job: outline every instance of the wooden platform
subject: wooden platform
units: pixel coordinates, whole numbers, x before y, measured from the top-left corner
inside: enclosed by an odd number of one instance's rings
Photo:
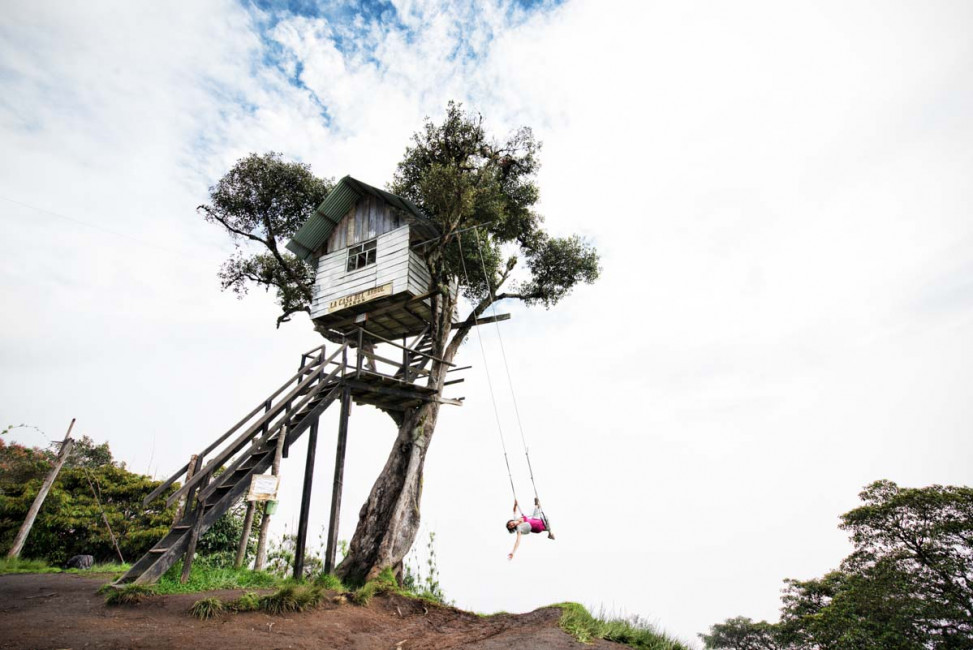
[[[428,401],[438,401],[445,404],[462,405],[462,400],[437,398],[434,389],[423,386],[405,382],[383,374],[362,370],[358,377],[345,377],[341,381],[351,389],[353,401],[357,404],[368,404],[382,409],[399,410],[417,407]]]
[[[430,306],[430,294],[415,296],[408,294],[403,294],[366,302],[355,306],[345,308],[336,313],[317,317],[313,319],[316,328],[323,333],[330,331],[351,337],[359,327],[387,339],[396,339],[419,334],[427,327],[432,318]],[[355,339],[349,338],[353,345]]]

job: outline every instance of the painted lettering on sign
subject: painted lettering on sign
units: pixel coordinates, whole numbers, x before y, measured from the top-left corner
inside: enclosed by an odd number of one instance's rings
[[[364,303],[378,298],[392,295],[392,282],[387,284],[343,297],[330,301],[328,309],[329,313]]]

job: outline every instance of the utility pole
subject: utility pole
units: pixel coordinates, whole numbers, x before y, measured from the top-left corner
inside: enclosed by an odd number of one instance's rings
[[[33,502],[7,556],[9,558],[18,558],[21,552],[35,520],[57,476],[67,459],[73,446],[73,440],[69,437],[75,423],[74,417],[70,424],[54,465],[42,484],[40,489]]]

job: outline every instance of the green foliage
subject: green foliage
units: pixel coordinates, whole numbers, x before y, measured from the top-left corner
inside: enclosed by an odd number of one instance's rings
[[[102,517],[103,510],[127,560],[145,552],[168,531],[175,511],[160,505],[165,500],[158,500],[145,509],[140,501],[160,483],[129,471],[114,462],[107,444],[95,445],[86,437],[76,442],[75,449],[51,489],[29,535],[23,553],[24,557],[43,558],[53,564],[62,564],[75,554],[91,554],[99,563],[118,558],[111,537]],[[0,441],[0,495],[0,550],[9,548],[53,461],[54,454],[50,450],[33,449]]]
[[[210,190],[210,204],[198,206],[207,221],[221,225],[236,243],[236,252],[221,266],[220,275],[224,291],[229,289],[242,298],[252,285],[275,291],[283,313],[278,319],[278,326],[296,312],[309,310],[314,276],[310,267],[284,249],[284,245],[324,199],[333,185],[333,181],[315,178],[307,164],[284,161],[279,153],[271,152],[263,155],[252,154],[238,161]],[[254,254],[242,244],[257,243],[260,252]]]
[[[786,580],[780,624],[755,623],[741,616],[711,627],[709,635],[700,635],[708,648],[732,650],[830,648],[865,650],[973,649],[973,489],[964,487],[901,488],[889,481],[878,481],[866,487],[859,495],[864,505],[843,515],[841,527],[850,532],[855,551],[843,561],[840,568],[814,580]]]
[[[283,578],[293,576],[296,548],[296,536],[285,532],[279,541],[272,540],[268,551],[266,567],[268,571]],[[319,532],[316,546],[307,543],[305,550],[303,578],[307,579],[323,573],[325,563],[326,541],[325,537],[326,529],[322,526]]]
[[[260,609],[271,614],[279,614],[304,611],[321,603],[326,597],[325,590],[316,585],[289,584],[282,587],[275,593],[260,598]]]
[[[229,611],[240,612],[244,612],[257,611],[260,607],[261,596],[257,592],[248,591],[238,598],[225,604],[225,609]]]
[[[376,579],[369,581],[351,593],[350,600],[355,604],[361,606],[367,606],[373,597],[378,594],[387,593],[395,593],[399,592],[397,581],[389,568],[386,568]]]
[[[208,620],[216,617],[225,611],[224,605],[220,599],[213,597],[209,597],[197,601],[190,607],[189,612],[191,616],[201,620]]]
[[[512,247],[527,259],[527,275],[506,297],[520,298],[529,304],[538,302],[550,307],[568,294],[578,282],[592,283],[599,275],[598,256],[594,248],[579,237],[557,238],[549,236],[541,226],[543,218],[532,210],[540,195],[535,181],[540,147],[529,127],[518,128],[503,141],[494,141],[485,130],[482,115],[465,112],[461,105],[450,101],[442,124],[427,120],[422,130],[416,133],[396,171],[391,191],[412,201],[434,221],[446,236],[425,252],[435,284],[445,286],[458,280],[466,296],[477,303],[498,292],[518,262],[517,253],[505,256],[503,247]],[[452,234],[473,226],[483,226],[474,233],[466,233],[461,242]]]
[[[44,560],[32,560],[20,558],[7,558],[0,559],[0,575],[9,574],[32,573],[60,573],[61,569],[54,567],[50,567]]]
[[[663,633],[657,631],[651,624],[637,616],[627,618],[594,616],[580,604],[568,602],[555,605],[563,610],[559,624],[561,628],[584,644],[597,639],[602,639],[646,650],[688,650],[687,646]]]
[[[439,582],[439,574],[437,557],[435,549],[435,531],[430,531],[427,542],[424,560],[420,559],[414,547],[403,563],[403,574],[402,587],[411,594],[426,600],[445,605],[451,605],[451,601],[447,599]],[[421,568],[424,563],[425,571]]]
[[[203,558],[207,566],[214,567],[233,567],[237,553],[239,541],[243,531],[243,527],[247,505],[245,501],[240,501],[228,510],[198,541],[197,550],[198,557]],[[247,565],[250,560],[255,557],[259,534],[260,522],[263,515],[262,509],[258,508],[254,512],[254,517],[248,541],[244,564]]]
[[[342,592],[346,591],[346,588],[340,579],[336,575],[321,573],[315,580],[315,584],[326,590]]]
[[[732,648],[738,650],[775,650],[781,647],[778,639],[780,634],[778,626],[764,621],[755,622],[745,617],[736,617],[727,620],[722,623],[711,626],[709,634],[699,634],[707,648]]]
[[[134,584],[129,584],[118,588],[111,587],[102,591],[105,595],[105,603],[109,606],[115,606],[124,605],[129,606],[139,604],[147,597],[156,593],[155,588]]]
[[[178,562],[161,577],[155,587],[157,593],[163,594],[182,593],[194,593],[214,590],[239,589],[272,588],[280,584],[280,580],[269,573],[242,568],[237,569],[230,567],[207,565],[204,558],[196,558],[191,569],[189,578],[185,584],[181,583],[182,562]]]

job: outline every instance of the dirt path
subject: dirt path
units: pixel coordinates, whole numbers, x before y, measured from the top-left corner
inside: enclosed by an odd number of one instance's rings
[[[0,575],[0,648],[190,648],[205,650],[230,647],[257,648],[352,648],[359,649],[466,648],[497,649],[514,647],[563,649],[598,648],[618,650],[621,646],[605,642],[585,646],[557,628],[560,610],[547,608],[520,615],[501,615],[485,618],[450,608],[426,607],[421,602],[396,596],[374,598],[369,607],[327,604],[313,611],[276,617],[261,613],[235,614],[204,622],[190,617],[186,611],[199,595],[154,596],[135,607],[107,607],[95,591],[107,580],[68,574]],[[222,597],[235,597],[243,592],[209,592]]]

